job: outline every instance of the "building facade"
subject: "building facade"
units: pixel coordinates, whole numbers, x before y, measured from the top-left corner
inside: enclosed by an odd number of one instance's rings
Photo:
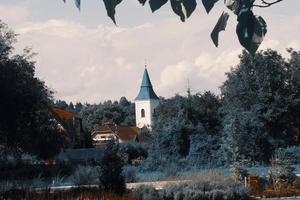
[[[134,142],[142,142],[144,141],[140,134],[140,129],[136,127],[132,126],[124,126],[118,125],[111,123],[105,123],[100,127],[92,132],[91,136],[93,141],[93,146],[99,148],[106,147],[109,142],[119,143]]]
[[[141,85],[140,90],[138,95],[135,99],[135,108],[136,122],[136,126],[140,128],[146,127],[150,129],[154,124],[153,120],[153,116],[155,112],[156,107],[159,105],[159,99],[158,97],[155,93],[152,86],[148,72],[146,66],[145,68]]]

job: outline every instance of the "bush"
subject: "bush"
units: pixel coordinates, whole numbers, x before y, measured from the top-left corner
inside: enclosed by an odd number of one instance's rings
[[[138,164],[140,164],[133,161],[137,160],[141,160],[147,158],[148,154],[147,150],[146,149],[143,144],[136,142],[130,142],[126,143],[120,144],[119,153],[123,159],[127,163],[133,165]]]
[[[275,154],[280,156],[280,157],[288,159],[294,163],[292,164],[300,164],[300,146],[295,146],[291,147],[285,148],[280,148],[276,150]]]
[[[122,194],[125,192],[126,188],[125,183],[125,179],[122,173],[123,162],[118,154],[118,146],[112,143],[107,146],[107,147],[101,160],[99,168],[99,179],[100,187],[103,187],[104,192],[113,192],[117,194]]]
[[[133,191],[133,196],[139,199],[148,200],[152,199],[173,200],[221,200],[225,199],[232,200],[248,200],[252,199],[247,193],[244,187],[240,184],[234,181],[226,185],[220,182],[200,181],[202,182],[195,182],[173,186],[168,186],[170,187],[158,191],[151,187],[144,186],[137,189]]]
[[[236,181],[238,181],[242,182],[246,179],[245,178],[249,176],[249,173],[244,163],[242,162],[234,162],[231,166],[231,170]]]
[[[279,155],[275,155],[271,160],[271,165],[269,173],[269,180],[271,185],[276,189],[280,188],[285,187],[288,185],[293,185],[297,177],[294,171],[295,169],[293,166],[291,161],[287,158],[282,157]]]
[[[136,169],[137,171],[136,167],[135,167],[128,165],[126,166],[124,166],[123,169],[123,176],[125,177],[125,181],[130,183],[131,182],[136,182],[137,180],[136,173]]]
[[[51,178],[57,176],[58,173],[62,176],[69,176],[74,171],[74,167],[72,164],[68,163],[55,164],[51,165],[41,164],[31,164],[20,161],[10,161],[8,162],[1,162],[0,165],[0,180],[2,179],[15,180],[13,179],[24,180],[33,179],[39,176],[42,178]]]
[[[142,186],[132,191],[133,197],[138,198],[136,199],[149,200],[158,199],[160,198],[159,194],[157,190],[155,190],[155,188],[147,186]]]
[[[99,171],[100,170],[96,167],[88,166],[79,165],[76,169],[74,173],[74,174],[71,175],[71,179],[73,179],[74,183],[74,184],[79,185],[84,185],[95,184],[96,181],[97,183],[97,179]]]

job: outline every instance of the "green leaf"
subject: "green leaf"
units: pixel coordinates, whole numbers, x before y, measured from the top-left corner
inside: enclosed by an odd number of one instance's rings
[[[81,0],[75,0],[75,4],[78,9],[80,10],[81,2]],[[64,0],[64,1],[65,1],[66,0]]]
[[[118,4],[121,3],[122,0],[103,0],[105,5],[105,7],[107,11],[107,15],[111,18],[114,23],[115,24],[116,24],[115,17],[115,9]]]
[[[175,14],[177,14],[183,22],[192,14],[195,9],[197,5],[196,1],[194,0],[171,0],[171,6]]]
[[[203,4],[207,13],[211,12],[210,11],[213,7],[216,2],[220,0],[202,0],[202,4]]]
[[[219,32],[224,31],[227,25],[227,22],[229,18],[229,14],[225,12],[223,12],[214,28],[211,34],[211,38],[213,41],[216,47],[218,47],[219,33]]]
[[[167,3],[168,0],[149,0],[150,7],[152,11],[153,12],[154,12],[160,8],[162,8],[160,7]]]
[[[262,17],[253,15],[252,11],[248,11],[250,12],[245,12],[239,15],[238,20],[239,21],[237,25],[236,32],[238,36],[241,45],[246,49],[253,55],[257,50],[262,42],[267,32],[267,27],[266,23]]]
[[[145,4],[147,0],[138,0],[143,6]]]
[[[243,12],[244,9],[251,9],[255,0],[225,0],[224,2],[225,6],[237,15],[238,15],[242,12]]]

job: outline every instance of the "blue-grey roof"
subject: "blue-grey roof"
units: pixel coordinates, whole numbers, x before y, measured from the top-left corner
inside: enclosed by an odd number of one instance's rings
[[[134,99],[137,100],[144,100],[155,99],[159,99],[157,95],[155,93],[152,86],[148,72],[146,68],[145,68],[143,76],[143,78],[140,89],[138,96]]]

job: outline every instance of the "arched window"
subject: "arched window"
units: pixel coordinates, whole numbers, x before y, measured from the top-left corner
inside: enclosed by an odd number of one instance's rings
[[[141,117],[144,118],[145,116],[145,110],[143,109],[141,109]]]

